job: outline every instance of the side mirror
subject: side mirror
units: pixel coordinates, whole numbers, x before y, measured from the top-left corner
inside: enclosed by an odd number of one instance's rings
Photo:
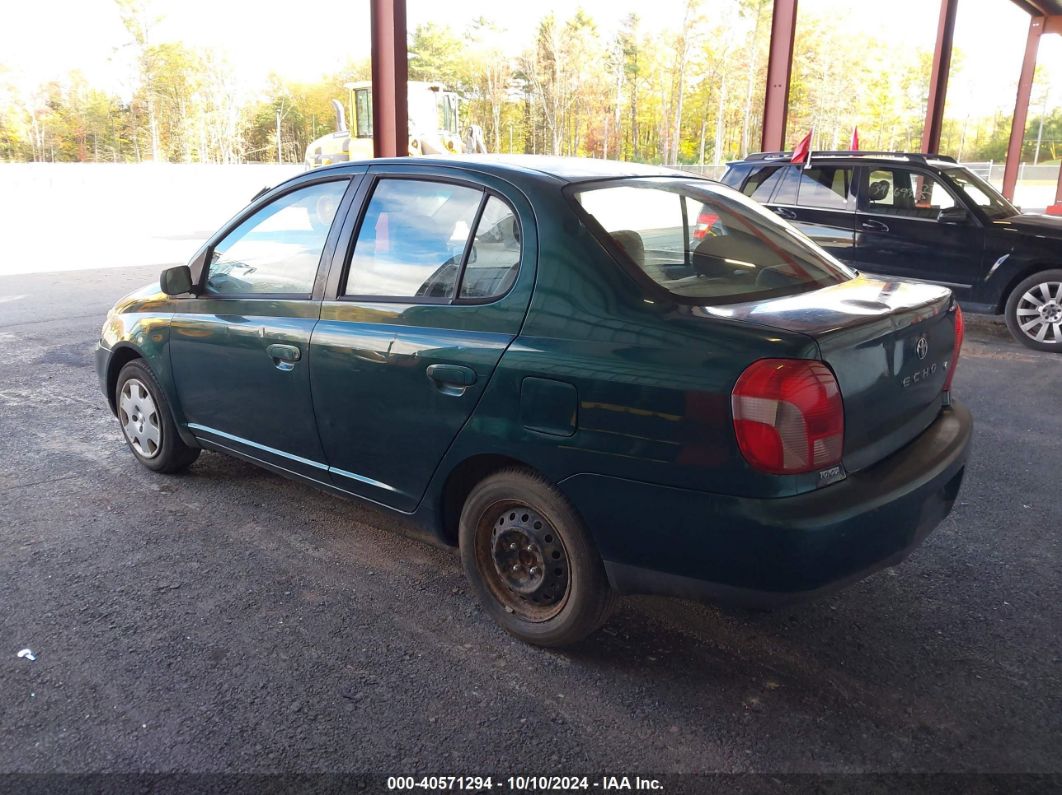
[[[941,209],[937,219],[939,223],[950,224],[964,224],[968,222],[969,218],[969,213],[965,208],[956,206]]]
[[[189,293],[193,290],[193,282],[190,269],[186,264],[169,268],[163,271],[160,276],[160,288],[166,295],[177,296]]]

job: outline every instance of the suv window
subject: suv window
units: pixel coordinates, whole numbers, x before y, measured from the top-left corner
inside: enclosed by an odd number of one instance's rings
[[[902,167],[884,167],[869,171],[863,205],[867,211],[882,214],[915,218],[936,219],[941,209],[956,207],[956,202],[953,196],[941,181],[926,173]]]
[[[996,189],[979,177],[966,169],[961,167],[943,169],[945,177],[990,218],[994,220],[1011,217],[1019,213],[1018,209],[1000,194]]]
[[[828,166],[806,168],[799,166],[786,167],[783,180],[771,203],[824,209],[847,210],[849,202],[849,195],[853,171],[852,167]]]
[[[325,241],[348,183],[346,179],[309,186],[287,193],[256,212],[228,234],[214,247],[207,275],[206,288],[208,293],[222,295],[288,294],[309,296],[312,291]]]
[[[675,295],[699,304],[722,303],[793,294],[848,280],[852,273],[794,229],[751,200],[731,192],[718,192],[703,184],[674,180],[630,179],[575,191],[574,197],[608,237],[612,248],[657,284]]]
[[[381,179],[376,185],[362,221],[349,268],[344,293],[353,296],[395,298],[426,298],[448,300],[453,298],[469,241],[484,194],[482,190],[449,183],[409,179]]]
[[[742,191],[747,196],[762,203],[767,203],[786,170],[778,166],[770,166],[753,172],[745,184]]]

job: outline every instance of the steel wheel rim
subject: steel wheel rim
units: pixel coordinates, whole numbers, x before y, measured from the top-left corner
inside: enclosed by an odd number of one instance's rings
[[[478,568],[491,593],[507,612],[532,622],[540,623],[556,617],[566,606],[571,590],[571,569],[567,551],[561,537],[552,525],[541,513],[518,501],[505,501],[494,504],[482,514],[476,533],[476,555]]]
[[[1016,311],[1017,322],[1022,331],[1029,339],[1042,344],[1062,344],[1062,282],[1050,281],[1036,284],[1020,296]]]
[[[131,378],[124,383],[119,399],[119,418],[127,441],[137,454],[146,459],[151,459],[158,455],[161,448],[162,430],[157,407],[148,389],[139,379]]]

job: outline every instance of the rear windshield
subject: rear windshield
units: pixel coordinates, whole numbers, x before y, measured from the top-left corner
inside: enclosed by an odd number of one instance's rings
[[[855,274],[809,240],[806,236],[736,191],[708,183],[661,179],[629,179],[578,187],[572,195],[596,223],[609,248],[670,294],[699,304],[726,303],[795,294],[843,282]]]

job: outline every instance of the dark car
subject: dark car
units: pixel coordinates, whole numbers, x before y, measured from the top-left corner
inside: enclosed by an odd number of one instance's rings
[[[813,152],[808,166],[790,164],[790,153],[758,153],[729,166],[722,181],[760,202],[795,225],[831,254],[863,272],[925,281],[950,287],[967,311],[1004,315],[1012,336],[1033,349],[1062,351],[1062,218],[1022,213],[984,180],[946,156],[908,153],[852,152]]]
[[[97,353],[99,377],[134,455],[152,471],[174,472],[192,464],[202,448],[231,454],[340,495],[357,497],[412,519],[445,544],[459,545],[465,570],[486,611],[511,633],[534,644],[559,645],[578,640],[603,623],[617,593],[658,593],[764,605],[810,596],[901,560],[950,510],[963,477],[973,421],[950,393],[962,336],[962,314],[945,287],[857,276],[784,222],[729,187],[665,170],[595,160],[474,158],[380,160],[324,168],[294,178],[260,196],[209,240],[189,265],[164,270],[160,282],[122,299],[108,315]]]

